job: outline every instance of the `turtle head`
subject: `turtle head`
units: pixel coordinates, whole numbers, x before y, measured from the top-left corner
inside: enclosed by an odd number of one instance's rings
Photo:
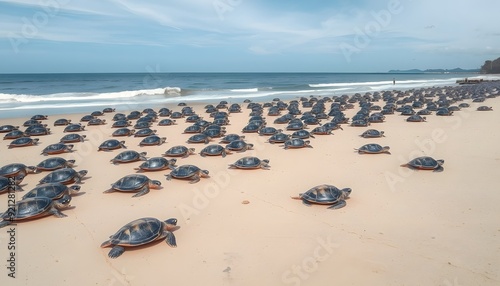
[[[166,230],[170,231],[175,229],[177,228],[177,224],[178,220],[175,218],[171,218],[164,221]]]
[[[71,200],[71,196],[67,194],[60,199],[56,201],[54,201],[56,208],[62,208],[69,207],[70,205]]]
[[[72,167],[75,163],[76,161],[72,159],[68,160],[67,161],[67,165],[68,167]]]
[[[157,180],[151,180],[150,183],[150,188],[159,189],[161,186],[161,182]]]
[[[209,171],[207,170],[201,170],[200,174],[201,174],[202,177],[208,178],[209,176]]]
[[[72,150],[74,146],[73,144],[68,144],[66,145],[68,150]]]
[[[70,195],[75,194],[79,192],[81,188],[79,185],[73,185],[69,187],[69,193]]]
[[[36,168],[38,167],[32,166],[27,166],[26,169],[27,173],[29,173],[36,174],[41,172]]]
[[[352,190],[351,188],[345,188],[341,190],[344,198],[348,198],[349,197]]]

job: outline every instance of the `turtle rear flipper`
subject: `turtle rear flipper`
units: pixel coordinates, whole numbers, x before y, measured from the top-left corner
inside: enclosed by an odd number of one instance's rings
[[[176,240],[176,239],[173,233],[169,231],[166,231],[166,236],[165,241],[169,246],[173,247],[177,247]]]
[[[339,209],[346,206],[346,201],[344,200],[339,200],[339,201],[333,204],[329,207],[327,208],[330,209]]]
[[[2,228],[11,224],[12,222],[9,220],[2,220],[4,221],[0,221],[0,228]]]
[[[148,193],[149,193],[149,188],[147,185],[145,186],[139,190],[140,191],[131,197],[137,197],[142,196]]]
[[[118,257],[124,253],[125,252],[125,248],[121,246],[115,245],[110,251],[108,254],[109,257],[113,259]]]
[[[439,167],[435,168],[433,172],[441,172],[445,169],[441,166],[437,166]]]
[[[200,181],[200,176],[198,175],[193,175],[192,178],[192,180],[188,183],[192,184],[196,183]]]
[[[115,189],[111,188],[102,192],[105,193],[111,193],[117,191]]]
[[[57,209],[56,208],[52,208],[48,213],[53,215],[59,218],[67,217],[68,216],[64,214]]]
[[[312,204],[308,201],[304,199],[302,199],[302,203],[307,206],[311,206]]]
[[[166,180],[170,181],[171,179],[172,181],[172,176],[170,174],[166,174],[168,175],[164,175],[166,176]]]

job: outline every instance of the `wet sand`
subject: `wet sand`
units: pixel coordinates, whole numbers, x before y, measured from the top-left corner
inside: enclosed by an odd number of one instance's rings
[[[352,127],[346,124],[332,135],[317,135],[310,139],[313,148],[288,150],[266,142],[267,137],[246,133],[246,142],[254,144],[254,149],[221,157],[202,157],[198,154],[178,159],[177,165],[193,164],[209,171],[211,177],[194,184],[179,180],[166,181],[165,176],[169,171],[143,173],[162,182],[162,188],[135,199],[130,192],[102,194],[114,181],[133,173],[142,162],[114,165],[108,162],[122,150],[98,152],[97,147],[112,135],[112,113],[103,115],[108,125],[86,127],[87,142],[75,143],[74,152],[57,156],[76,160],[75,170],[89,170],[81,186],[82,195],[74,196],[65,218],[47,217],[15,225],[15,279],[8,277],[9,269],[3,266],[0,272],[0,285],[158,285],[163,284],[200,285],[498,285],[500,281],[500,227],[498,223],[500,195],[498,188],[500,169],[500,131],[497,125],[500,120],[500,101],[497,97],[482,103],[474,103],[449,117],[428,115],[425,123],[409,123],[399,114],[387,115],[385,123],[375,123],[368,127]],[[109,248],[100,248],[100,244],[126,223],[141,217],[177,218],[179,228],[174,231],[179,247],[171,248],[163,240],[137,249],[128,249],[117,259],[108,258]],[[39,146],[8,149],[9,140],[2,140],[0,166],[15,162],[34,165],[49,157],[40,155],[46,145],[59,142],[64,127],[53,127],[53,121],[65,117],[77,122],[84,114],[50,115],[46,121],[53,134],[39,137]],[[331,184],[341,188],[353,188],[346,207],[334,211],[320,205],[307,206],[291,198],[319,184]],[[197,154],[206,144],[185,144],[190,135],[181,133],[189,124],[178,118],[176,126],[152,126],[168,141],[160,146],[138,147],[141,138],[124,137],[128,150],[147,151],[147,158],[159,156],[175,144],[195,147]],[[416,157],[425,155],[445,160],[443,172],[414,171],[399,166]],[[227,166],[245,155],[270,160],[270,170],[231,170]],[[243,113],[231,113],[227,133],[240,133],[248,119],[249,110],[242,104]],[[352,150],[368,143],[391,146],[391,155],[361,155]],[[9,253],[10,227],[0,228],[0,259],[8,266]],[[28,175],[23,182],[24,193],[17,193],[17,201],[49,172]],[[366,140],[358,135],[370,128],[384,130],[386,137]],[[29,118],[1,119],[0,124],[20,125]],[[192,105],[198,114],[208,118],[202,104]],[[7,209],[7,194],[1,194],[0,211]],[[475,108],[481,105],[493,106],[493,111],[479,112]],[[275,117],[267,116],[268,126],[286,127],[272,123]],[[344,111],[349,118],[359,109]],[[180,111],[181,107],[172,105],[171,110]],[[128,114],[127,110],[116,110]]]

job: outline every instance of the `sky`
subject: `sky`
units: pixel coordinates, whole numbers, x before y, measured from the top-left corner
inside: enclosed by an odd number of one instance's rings
[[[0,73],[105,72],[368,72],[385,72],[392,69],[479,68],[485,61],[500,57],[500,31],[498,22],[499,0],[323,0],[99,0],[0,0]]]

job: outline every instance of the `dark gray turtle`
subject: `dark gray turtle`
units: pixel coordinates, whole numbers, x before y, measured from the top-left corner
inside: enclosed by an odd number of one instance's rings
[[[105,193],[109,193],[117,191],[124,192],[137,192],[133,197],[138,197],[149,193],[150,188],[153,189],[159,189],[161,186],[161,182],[156,180],[150,180],[147,176],[139,174],[128,175],[123,177],[114,183],[113,183],[111,188],[103,192]]]
[[[196,134],[187,139],[187,143],[202,143],[207,144],[210,142],[211,138],[205,134],[201,133],[200,134]]]
[[[13,163],[2,166],[0,169],[0,176],[9,177],[7,178],[16,177],[20,175],[25,176],[28,174],[32,174],[39,173],[39,172],[35,166],[27,166],[21,163]]]
[[[135,162],[141,160],[145,161],[148,159],[145,157],[147,154],[147,152],[142,152],[140,153],[136,151],[132,150],[127,150],[120,153],[110,160],[110,162],[114,164],[125,163]]]
[[[94,116],[89,114],[90,115],[85,115],[79,120],[82,122],[88,122],[95,118]]]
[[[149,128],[143,128],[145,129],[141,129],[136,132],[135,131],[134,137],[145,137],[149,136],[154,135],[156,134],[157,130],[153,130]]]
[[[261,125],[257,124],[247,124],[242,130],[243,133],[256,133],[260,131]]]
[[[86,127],[80,124],[70,124],[66,126],[63,132],[77,132],[84,131],[85,128]]]
[[[122,128],[127,127],[132,125],[132,122],[128,120],[124,119],[125,120],[119,120],[115,121],[112,125],[112,128]]]
[[[0,228],[7,226],[14,222],[22,221],[27,220],[34,219],[51,215],[61,218],[67,216],[60,212],[60,209],[68,207],[71,200],[71,196],[65,194],[61,199],[53,201],[52,199],[45,197],[35,197],[17,201],[14,207],[9,208],[9,210],[0,215],[0,218],[4,220],[0,222]]]
[[[73,150],[74,145],[72,144],[54,143],[56,144],[51,144],[42,150],[41,154],[44,155],[51,155],[64,153],[73,152],[72,148]]]
[[[207,127],[203,132],[202,134],[204,134],[209,137],[212,138],[218,138],[223,136],[226,132],[224,129],[220,128],[209,128]]]
[[[127,116],[125,114],[121,113],[117,113],[113,116],[112,120],[115,121],[123,120],[127,120]]]
[[[323,125],[321,126],[316,127],[309,133],[313,134],[318,135],[332,135],[332,129],[327,127],[328,126]]]
[[[313,138],[315,138],[309,131],[305,130],[301,129],[303,130],[299,130],[292,133],[291,137],[294,138],[306,139],[310,137]]]
[[[105,119],[96,118],[92,118],[94,119],[89,120],[87,124],[88,126],[103,125],[107,124]]]
[[[67,160],[61,157],[53,157],[44,160],[37,165],[36,168],[40,171],[51,171],[59,169],[68,167],[69,168],[73,167],[75,160],[69,159],[71,160]]]
[[[220,156],[224,157],[230,152],[226,148],[218,144],[211,144],[204,148],[200,151],[200,155],[203,157],[208,156]]]
[[[192,165],[182,165],[172,170],[166,177],[167,180],[171,180],[173,178],[179,179],[190,180],[191,185],[193,183],[199,182],[201,177],[206,178],[210,177],[209,176],[209,171],[207,170],[203,170],[196,166]]]
[[[290,139],[290,135],[279,132],[271,136],[268,140],[268,142],[272,144],[279,143],[283,143]]]
[[[375,129],[368,129],[360,135],[361,137],[366,138],[377,138],[384,137],[384,131],[380,131]]]
[[[103,116],[104,114],[104,112],[99,110],[95,111],[94,111],[90,114],[93,116]]]
[[[103,113],[110,113],[115,112],[115,108],[107,107],[103,109]]]
[[[292,122],[287,125],[286,130],[293,131],[300,130],[306,128],[307,125],[301,122]]]
[[[121,148],[128,148],[124,145],[125,143],[125,141],[119,141],[115,139],[110,139],[105,141],[98,147],[98,151],[106,151],[113,150]]]
[[[5,135],[3,139],[5,140],[10,139],[17,139],[23,137],[27,137],[27,134],[24,132],[20,130],[14,130],[10,132],[9,132]]]
[[[156,135],[152,135],[145,137],[139,144],[139,146],[147,146],[160,145],[166,142],[167,137],[160,137]]]
[[[179,145],[169,148],[163,155],[163,156],[172,157],[181,157],[185,158],[189,156],[190,155],[195,154],[195,149],[186,147],[184,146]]]
[[[349,196],[352,190],[349,188],[339,189],[334,186],[325,184],[314,187],[296,197],[292,197],[292,199],[302,200],[303,203],[309,207],[312,202],[313,204],[330,205],[327,209],[338,209],[346,206],[346,200]]]
[[[253,149],[253,144],[247,143],[245,141],[241,140],[234,140],[226,145],[227,150],[238,152],[244,152],[244,151]]]
[[[245,139],[245,137],[244,135],[232,134],[227,134],[221,139],[220,143],[224,143],[226,144],[236,140],[241,140]]]
[[[426,117],[420,116],[422,115],[415,114],[413,115],[412,115],[405,120],[408,122],[424,122],[426,121]]]
[[[467,103],[460,103],[459,106],[461,108],[467,108],[471,106]]]
[[[362,119],[357,119],[359,120],[354,120],[351,122],[351,126],[356,127],[366,127],[370,125],[370,122],[366,120]]]
[[[428,170],[432,170],[435,172],[440,172],[444,170],[445,169],[441,166],[444,164],[444,160],[436,160],[431,157],[427,156],[421,156],[423,157],[419,157],[412,160],[406,164],[401,165],[401,167],[407,167],[411,169]]]
[[[266,136],[271,136],[277,133],[282,132],[282,129],[277,129],[273,127],[264,127],[259,130],[259,135]]]
[[[64,136],[60,139],[60,143],[71,143],[84,142],[86,137],[86,135],[82,135],[75,133],[71,133]]]
[[[197,125],[191,125],[187,127],[186,127],[183,132],[185,134],[200,133],[204,130],[203,129],[201,126]]]
[[[49,198],[53,200],[57,200],[61,198],[66,195],[72,195],[77,194],[80,190],[80,186],[78,185],[67,186],[63,184],[59,183],[48,183],[46,184],[38,185],[27,193],[22,197],[23,200],[28,198],[37,197],[45,197]]]
[[[26,135],[29,136],[40,136],[47,135],[51,134],[50,130],[51,129],[43,126],[29,126],[25,131]]]
[[[148,128],[152,126],[152,123],[151,122],[143,121],[141,122],[137,122],[134,126],[135,129],[141,129]]]
[[[391,148],[388,146],[380,146],[382,145],[371,143],[373,144],[366,144],[359,148],[360,149],[354,149],[360,154],[380,154],[384,153],[387,154],[391,154],[389,150]]]
[[[76,183],[80,183],[83,177],[85,177],[88,172],[87,170],[78,171],[78,172],[72,168],[61,168],[63,169],[58,169],[53,171],[40,180],[40,184],[51,183],[56,183],[58,182],[66,185]]]
[[[25,176],[23,175],[19,175],[16,177],[10,178],[2,176],[0,176],[0,194],[3,193],[14,191],[18,192],[24,190],[18,185],[21,184]]]
[[[120,128],[114,131],[112,134],[113,137],[132,136],[135,132],[135,130],[124,127],[125,128]]]
[[[261,168],[267,170],[269,170],[270,166],[269,165],[269,160],[266,159],[262,160],[256,157],[250,156],[249,156],[241,158],[234,163],[229,165],[229,168],[248,169],[256,169]]]
[[[293,149],[309,147],[307,148],[314,148],[310,145],[310,141],[309,140],[305,140],[298,138],[293,138],[284,142],[284,149]]]
[[[19,126],[7,125],[4,125],[0,126],[0,133],[5,133],[10,132],[14,130],[18,130],[19,128]]]
[[[446,107],[442,107],[437,110],[435,114],[438,116],[451,116],[453,115],[453,111],[451,111],[447,108]]]
[[[166,244],[172,247],[176,247],[176,240],[172,231],[177,229],[177,219],[173,218],[167,220],[163,222],[155,218],[140,218],[129,223],[122,227],[114,234],[109,237],[111,238],[101,244],[101,248],[109,247],[113,247],[107,255],[111,258],[117,258],[125,252],[125,247],[134,247],[144,245],[158,240],[165,239]]]
[[[152,157],[144,162],[137,168],[135,168],[135,170],[142,171],[159,171],[169,169],[173,169],[176,167],[175,164],[177,160],[175,159],[166,159],[162,157]]]
[[[158,126],[168,126],[175,125],[176,120],[171,119],[167,118],[165,119],[163,119],[158,122]]]
[[[70,119],[60,118],[62,119],[58,119],[54,122],[54,126],[65,126],[70,124],[71,122],[71,120]]]
[[[44,115],[39,114],[35,115],[34,115],[30,118],[33,120],[46,120],[48,119],[48,115]]]
[[[39,139],[37,138],[23,137],[19,137],[21,138],[14,139],[8,146],[9,149],[13,148],[29,146],[33,146],[38,144]]]
[[[493,109],[492,107],[484,106],[479,106],[477,109],[477,111],[492,111]]]

